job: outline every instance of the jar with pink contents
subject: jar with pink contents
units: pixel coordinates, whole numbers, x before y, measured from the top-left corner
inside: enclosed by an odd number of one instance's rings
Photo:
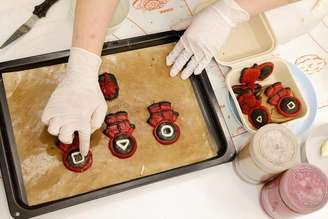
[[[269,217],[276,219],[281,219],[294,217],[311,213],[320,209],[328,202],[328,178],[321,170],[314,166],[309,164],[301,164],[289,170],[274,180],[264,185],[260,194],[260,202],[263,209]]]

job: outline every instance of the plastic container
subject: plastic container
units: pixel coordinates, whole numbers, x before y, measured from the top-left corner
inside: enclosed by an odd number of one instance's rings
[[[251,133],[255,133],[258,130],[252,126],[248,120],[248,116],[243,114],[236,97],[232,89],[233,85],[239,84],[239,79],[241,71],[243,68],[252,66],[255,63],[261,64],[261,63],[269,61],[274,63],[275,67],[273,74],[267,79],[259,83],[262,85],[268,85],[280,81],[286,87],[290,87],[295,95],[302,103],[302,113],[296,118],[282,124],[287,126],[308,115],[308,107],[293,75],[291,70],[286,62],[281,58],[274,56],[273,52],[276,47],[276,41],[264,15],[260,15],[255,17],[254,17],[247,22],[241,24],[232,30],[232,32],[224,47],[215,56],[217,62],[223,65],[231,67],[231,71],[226,75],[226,83],[235,105],[244,127]]]
[[[109,34],[113,33],[117,30],[128,15],[130,8],[130,4],[128,0],[119,0],[117,4],[116,8],[113,14],[110,24],[108,28],[107,34]],[[72,0],[72,3],[70,13],[72,17],[74,17],[76,2],[76,0]]]
[[[282,125],[276,124],[269,124],[258,130],[258,131],[251,140],[249,144],[244,147],[239,153],[233,163],[236,173],[245,181],[249,183],[256,184],[264,183],[284,171],[300,163],[301,162],[300,153],[300,145],[296,137],[289,129]]]
[[[328,178],[321,170],[314,166],[309,164],[301,164],[287,171],[279,177],[263,186],[260,195],[260,202],[262,207],[266,214],[272,218],[277,219],[291,218],[292,217],[308,214],[318,210],[325,206],[328,200]]]

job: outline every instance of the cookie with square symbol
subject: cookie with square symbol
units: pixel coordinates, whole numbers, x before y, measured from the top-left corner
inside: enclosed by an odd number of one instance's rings
[[[175,123],[179,115],[178,112],[177,112],[173,110],[170,102],[166,101],[160,101],[162,102],[155,103],[149,106],[148,109],[150,116],[147,121],[147,123],[151,125],[153,128],[153,134],[155,138],[160,144],[167,145],[172,144],[176,142],[180,136],[180,130],[179,126]]]
[[[63,162],[65,167],[69,170],[78,173],[84,172],[92,166],[92,160],[93,162],[91,150],[85,158],[80,152],[79,149],[79,140],[77,132],[74,135],[74,139],[72,144],[65,144],[61,142],[58,142],[57,145],[63,152]]]
[[[299,115],[301,111],[302,107],[302,104],[296,97],[288,96],[286,97],[281,98],[277,106],[277,111],[282,115],[288,117],[295,117]]]

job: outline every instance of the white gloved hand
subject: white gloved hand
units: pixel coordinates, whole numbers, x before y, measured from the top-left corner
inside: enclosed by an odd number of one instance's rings
[[[74,132],[77,131],[79,135],[80,145],[80,153],[85,156],[88,154],[90,145],[90,136],[96,129],[100,128],[104,120],[107,110],[107,105],[98,83],[98,73],[101,62],[100,57],[83,49],[77,48],[72,48],[70,54],[69,61],[67,65],[66,74],[51,96],[44,110],[42,117],[42,122],[48,125],[48,132],[53,135],[58,136],[59,140],[66,144],[71,144],[74,136]]]
[[[215,54],[217,54],[227,39],[233,27],[242,22],[249,20],[250,15],[233,0],[219,0],[206,9],[202,11],[193,18],[191,24],[173,50],[167,57],[167,65],[173,65],[169,74],[173,77],[175,76],[184,68],[181,74],[181,79],[186,79],[194,73],[195,75],[200,74],[209,63]]]

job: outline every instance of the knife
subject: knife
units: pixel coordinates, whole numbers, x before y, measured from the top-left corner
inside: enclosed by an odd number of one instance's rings
[[[22,25],[10,36],[8,40],[3,43],[0,47],[0,49],[1,49],[5,47],[31,30],[31,29],[39,19],[45,17],[50,7],[58,1],[59,0],[46,0],[40,4],[36,6],[35,7],[32,16]]]

